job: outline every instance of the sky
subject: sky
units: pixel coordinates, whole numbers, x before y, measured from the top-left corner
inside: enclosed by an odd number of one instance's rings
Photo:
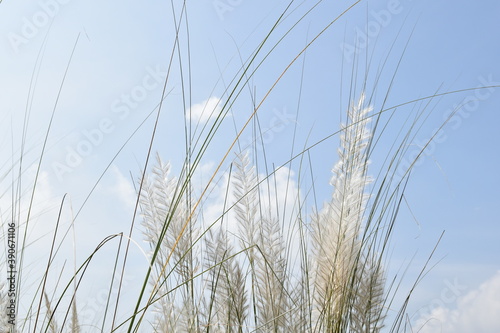
[[[496,169],[499,163],[500,51],[500,4],[496,1],[377,0],[355,3],[351,1],[293,2],[281,24],[271,33],[255,63],[262,62],[236,100],[203,159],[195,181],[204,185],[254,107],[264,100],[258,112],[267,157],[258,172],[284,165],[300,175],[299,161],[287,164],[289,157],[329,136],[309,151],[316,196],[321,203],[329,198],[331,169],[337,159],[338,130],[351,97],[356,98],[364,88],[375,111],[395,110],[372,156],[373,175],[381,167],[400,131],[409,130],[405,120],[423,112],[404,158],[409,163],[433,137],[413,169],[391,243],[388,274],[399,274],[407,268],[400,290],[410,289],[443,232],[426,274],[413,293],[408,310],[413,324],[424,332],[500,332],[500,267],[500,225],[498,215],[500,177]],[[21,210],[25,215],[44,139],[50,123],[50,130],[36,191],[26,259],[30,273],[39,270],[48,252],[60,204],[67,193],[62,231],[70,230],[61,248],[61,257],[68,255],[70,267],[73,250],[79,263],[108,235],[128,231],[134,210],[135,181],[143,168],[154,124],[156,107],[166,91],[153,149],[172,164],[173,173],[179,173],[185,152],[184,116],[201,125],[214,120],[206,110],[218,109],[229,96],[227,89],[287,6],[288,1],[206,0],[187,3],[187,18],[181,28],[170,71],[169,64],[175,39],[175,24],[181,17],[181,1],[161,2],[49,0],[2,1],[0,7],[0,214],[3,227],[12,213],[11,196],[25,131]],[[93,282],[81,288],[96,302],[88,308],[97,310],[112,256],[96,259]],[[145,246],[136,227],[130,265],[145,267]],[[252,131],[247,129],[240,139],[241,147],[252,143]],[[207,203],[207,220],[217,205],[216,199]],[[128,278],[131,286],[143,277],[132,274]],[[37,283],[26,274],[26,290]],[[194,138],[204,132],[201,126],[192,128]],[[118,241],[109,242],[110,254],[117,249]],[[74,238],[69,222],[76,215]],[[311,187],[311,178],[295,186]],[[402,104],[436,94],[436,98]],[[23,126],[26,113],[30,116],[27,127]],[[305,53],[300,52],[313,40]],[[133,287],[127,295],[133,299]],[[277,47],[272,47],[285,35]]]

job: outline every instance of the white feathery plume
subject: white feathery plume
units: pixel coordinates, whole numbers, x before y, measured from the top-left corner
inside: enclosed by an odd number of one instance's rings
[[[258,244],[260,250],[256,267],[255,269],[258,283],[258,302],[259,318],[264,326],[265,331],[282,332],[288,331],[289,325],[289,298],[286,288],[288,278],[286,268],[286,250],[281,231],[279,220],[275,218],[264,218],[261,223]]]
[[[255,167],[250,165],[250,161],[248,152],[238,154],[234,164],[236,168],[234,175],[234,179],[232,183],[234,187],[234,195],[237,202],[234,208],[240,238],[241,248],[246,248],[251,247],[257,244],[259,211],[258,197],[257,178]],[[250,261],[253,261],[253,257],[255,252],[254,248],[250,248],[247,252]]]
[[[233,192],[236,202],[234,207],[236,223],[237,223],[238,236],[241,249],[246,249],[245,254],[248,259],[249,280],[250,286],[249,285],[252,312],[253,316],[253,324],[258,326],[258,313],[257,309],[258,285],[258,281],[256,275],[257,252],[255,247],[258,243],[259,203],[257,183],[258,185],[257,175],[255,167],[250,165],[250,161],[248,152],[237,154],[234,164],[235,168],[234,177],[232,183],[234,189]]]
[[[49,325],[50,332],[55,333],[59,332],[58,331],[58,327],[54,317],[53,319],[53,311],[51,307],[51,303],[48,296],[46,292],[44,292],[44,297],[45,303],[47,310],[46,314],[47,320],[50,320]]]
[[[367,153],[367,146],[371,137],[371,132],[367,126],[369,121],[367,115],[373,108],[364,106],[365,97],[362,93],[357,104],[353,104],[349,107],[347,123],[343,126],[340,138],[339,159],[332,171],[333,175],[330,183],[334,188],[331,200],[319,213],[314,214],[312,221],[313,230],[314,282],[314,299],[316,307],[316,324],[321,331],[331,332],[346,329],[349,322],[351,309],[356,293],[354,289],[356,285],[358,268],[360,261],[361,247],[359,236],[365,207],[368,197],[364,189],[370,181],[366,174],[368,162]]]
[[[179,290],[185,303],[183,309],[189,306],[189,313],[180,310],[174,303],[176,293],[172,292],[154,304],[154,310],[157,314],[155,327],[161,331],[173,328],[182,324],[192,327],[194,318],[193,300],[191,290],[185,290],[191,288],[191,284],[186,282],[191,280],[197,267],[197,261],[190,251],[194,250],[192,243],[193,222],[183,234],[175,248],[166,269],[164,267],[178,237],[183,230],[185,221],[188,217],[188,205],[183,197],[175,206],[177,183],[177,178],[170,176],[170,163],[164,163],[157,154],[157,161],[150,175],[146,175],[143,184],[140,200],[141,213],[143,217],[144,234],[153,251],[160,241],[162,230],[166,229],[165,235],[161,240],[161,245],[155,261],[155,268],[152,273],[151,283],[155,285],[159,280],[158,296],[165,295],[173,288],[183,283],[185,287]],[[172,268],[176,274],[171,274]]]
[[[234,163],[235,167],[233,186],[234,186],[234,195],[237,202],[235,209],[241,248],[249,248],[246,252],[249,262],[251,273],[251,278],[255,316],[255,323],[260,330],[279,332],[285,332],[290,325],[289,296],[286,289],[288,279],[286,275],[286,250],[279,219],[271,216],[262,216],[262,209],[259,205],[263,202],[262,196],[267,195],[262,193],[259,198],[258,176],[255,167],[250,164],[249,152],[238,154]]]
[[[230,332],[242,332],[246,324],[248,306],[247,293],[245,287],[245,278],[239,262],[234,256],[234,251],[226,232],[222,227],[217,232],[209,230],[209,236],[206,240],[206,262],[207,268],[213,268],[209,271],[208,282],[209,295],[206,316],[206,325],[210,325],[211,331]]]
[[[383,308],[384,296],[384,290],[385,278],[378,258],[371,257],[373,254],[364,258],[360,263],[360,268],[358,272],[356,287],[356,295],[353,306],[350,331],[354,333],[378,333],[382,329],[385,313]]]

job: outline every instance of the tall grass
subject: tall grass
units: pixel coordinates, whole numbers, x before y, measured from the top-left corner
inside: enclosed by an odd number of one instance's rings
[[[367,175],[367,148],[371,135],[366,125],[368,108],[363,107],[364,95],[349,109],[349,117],[341,137],[340,159],[334,169],[332,199],[321,212],[314,213],[311,222],[300,219],[306,213],[300,212],[286,220],[279,216],[279,205],[268,204],[282,194],[268,189],[272,184],[269,176],[261,180],[248,152],[236,154],[227,189],[230,193],[226,208],[219,219],[207,225],[201,222],[202,211],[192,213],[189,209],[197,199],[189,192],[179,195],[182,184],[190,181],[171,176],[170,166],[158,156],[150,174],[143,177],[140,205],[145,237],[152,250],[158,249],[150,278],[155,300],[153,308],[156,315],[153,327],[156,331],[165,332],[178,330],[189,332],[208,331],[239,332],[246,331],[285,332],[309,330],[331,332],[351,329],[358,332],[375,331],[381,326],[383,315],[383,275],[380,263],[367,245],[374,235],[362,239],[360,234],[365,214]],[[303,246],[302,255],[292,247]],[[300,243],[295,235],[300,232]]]
[[[184,332],[379,332],[384,325],[390,292],[385,283],[383,256],[394,220],[387,222],[384,208],[400,197],[392,195],[387,199],[374,200],[368,207],[370,178],[368,174],[369,155],[373,137],[369,124],[372,108],[365,104],[365,96],[363,92],[347,111],[347,122],[341,128],[337,162],[332,171],[332,196],[320,211],[306,212],[299,208],[301,203],[300,195],[288,199],[288,204],[296,206],[286,214],[279,214],[282,208],[277,201],[285,202],[287,193],[279,191],[276,184],[276,170],[267,175],[259,174],[248,151],[237,153],[227,174],[226,197],[222,213],[216,221],[203,222],[203,211],[189,211],[199,199],[190,192],[181,193],[179,189],[191,180],[177,178],[171,175],[170,166],[158,156],[150,174],[144,177],[140,201],[146,240],[158,251],[153,263],[154,269],[150,277],[153,310],[156,315],[153,327],[158,332],[179,331]],[[376,196],[381,196],[387,190],[382,182],[382,188],[372,189]],[[377,205],[385,206],[379,213]]]
[[[247,120],[230,140],[215,169],[201,187],[194,180],[201,164],[231,109],[268,57],[295,28],[296,23],[276,37],[276,33],[291,9],[292,1],[237,72],[225,91],[225,97],[216,108],[207,111],[214,114],[207,123],[195,123],[187,114],[185,118],[185,154],[180,172],[176,175],[168,161],[153,149],[167,84],[172,73],[169,67],[162,97],[157,108],[147,117],[156,116],[146,158],[136,179],[136,204],[131,224],[118,233],[107,237],[75,267],[70,279],[59,277],[52,263],[61,246],[57,220],[46,271],[42,271],[31,303],[22,307],[26,312],[18,320],[17,328],[9,325],[3,311],[0,315],[0,332],[318,332],[358,332],[403,331],[407,329],[404,314],[409,297],[400,306],[393,303],[397,285],[386,273],[386,255],[412,165],[398,178],[396,171],[416,130],[416,124],[424,112],[416,114],[414,122],[387,153],[387,158],[376,174],[369,173],[370,158],[389,123],[382,123],[382,114],[394,113],[397,107],[371,104],[365,81],[359,89],[351,88],[353,97],[345,113],[347,119],[340,129],[332,129],[332,136],[340,136],[337,158],[331,177],[331,196],[322,207],[310,208],[315,194],[315,176],[307,174],[311,151],[318,143],[295,149],[290,160],[270,170],[263,168],[266,150],[258,124],[259,109],[285,74],[338,18],[334,19],[297,54],[259,100],[254,100]],[[100,322],[82,322],[79,305],[81,281],[92,280],[92,261],[104,248],[113,246],[115,256],[110,271],[113,276],[102,311],[104,315]],[[148,265],[144,272],[135,272],[142,280],[133,304],[123,302],[124,281],[129,265],[131,241],[138,228],[148,245]],[[180,30],[186,23],[185,2],[175,22],[177,35],[169,64],[181,53]],[[22,193],[14,191],[11,217],[18,220]],[[21,188],[23,149],[19,158],[19,175],[12,167],[14,186]],[[247,147],[242,143],[241,135],[253,125],[254,141]],[[205,210],[219,193],[219,211],[215,218]],[[0,283],[0,302],[5,310],[8,301],[5,283]],[[52,292],[46,284],[47,279],[57,280],[58,292]],[[389,308],[400,312],[391,323],[387,322]],[[26,258],[22,258],[16,269],[24,274]],[[26,233],[30,227],[29,207],[27,221],[21,221]],[[27,245],[25,235],[19,246],[22,255]],[[312,186],[304,188],[302,180],[310,176]],[[297,20],[302,21],[317,5],[313,5]],[[45,144],[37,164],[39,169],[45,152]],[[292,170],[292,162],[298,161],[299,169]],[[32,189],[35,194],[38,179],[36,175]],[[409,103],[413,104],[434,97],[430,96]],[[286,186],[278,182],[285,174]],[[264,145],[262,157],[257,148]],[[189,94],[183,89],[183,98]]]

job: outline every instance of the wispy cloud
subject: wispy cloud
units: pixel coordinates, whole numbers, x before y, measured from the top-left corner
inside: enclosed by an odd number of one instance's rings
[[[218,116],[221,110],[220,98],[213,96],[208,99],[201,102],[202,103],[195,104],[188,108],[185,113],[187,119],[192,121],[196,123],[204,123]]]
[[[421,333],[441,332],[444,333],[492,332],[500,332],[500,318],[497,313],[500,313],[500,270],[494,276],[482,284],[477,288],[458,298],[456,306],[452,307],[441,306],[436,308],[428,315],[421,317],[416,323],[415,328]]]
[[[124,204],[125,204],[128,209],[134,209],[136,198],[136,192],[130,179],[126,178],[125,176],[116,165],[113,165],[111,169],[114,179],[114,184],[110,186],[109,190],[113,195],[114,193],[119,200]]]

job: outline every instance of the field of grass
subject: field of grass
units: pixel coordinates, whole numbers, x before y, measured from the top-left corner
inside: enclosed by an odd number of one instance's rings
[[[39,76],[51,31],[46,33],[32,71],[20,127],[12,127],[8,144],[2,144],[10,159],[1,162],[1,185],[2,263],[0,332],[232,332],[418,332],[408,311],[415,289],[437,260],[433,257],[442,235],[436,232],[422,262],[391,263],[395,230],[399,227],[401,210],[411,211],[405,194],[420,158],[442,138],[441,129],[455,123],[461,108],[457,106],[437,122],[437,129],[416,147],[415,142],[441,100],[462,94],[489,93],[500,86],[494,83],[448,90],[435,86],[430,94],[415,95],[392,104],[392,92],[412,34],[397,36],[379,63],[372,63],[374,49],[344,42],[336,85],[340,93],[307,79],[309,56],[318,57],[317,45],[353,11],[364,3],[360,1],[349,3],[317,25],[311,23],[324,1],[308,4],[294,2],[280,3],[243,43],[236,42],[234,55],[226,60],[226,49],[214,50],[214,59],[225,59],[214,69],[200,69],[194,60],[204,56],[191,38],[191,16],[200,15],[190,3],[172,0],[167,17],[174,34],[165,50],[161,71],[147,66],[146,75],[120,100],[112,101],[111,114],[130,125],[122,130],[118,122],[104,116],[96,125],[83,125],[79,141],[69,136],[60,119],[79,121],[81,115],[72,113],[67,101],[85,94],[88,82],[83,69],[76,80],[71,73],[79,61],[79,47],[92,39],[84,29],[60,58],[65,67],[56,80],[59,87],[42,118],[32,112],[38,91],[44,84]],[[300,99],[312,91],[335,104],[314,127],[303,126],[314,113]],[[239,1],[213,1],[214,12],[221,20],[244,4]],[[218,72],[208,92],[194,77],[197,70]],[[141,147],[132,154],[125,172],[116,166],[129,147]],[[289,109],[271,111],[269,104],[283,95]],[[71,185],[71,190],[56,194],[48,189],[56,182]],[[58,159],[52,154],[61,142],[74,146]],[[107,141],[111,147],[104,156],[95,157]],[[376,11],[383,21],[382,13],[396,14],[397,8]],[[93,177],[79,176],[82,169],[93,170]],[[135,102],[147,100],[147,107]]]

